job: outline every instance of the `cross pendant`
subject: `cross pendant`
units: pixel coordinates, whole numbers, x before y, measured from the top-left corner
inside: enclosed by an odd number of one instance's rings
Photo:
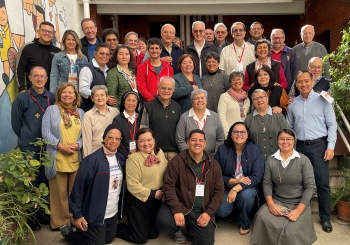
[[[280,176],[279,181],[281,184],[282,179]]]
[[[264,127],[263,130],[264,133],[266,131],[266,127]]]
[[[36,118],[39,118],[40,116],[39,112],[38,114],[37,112],[35,115]]]

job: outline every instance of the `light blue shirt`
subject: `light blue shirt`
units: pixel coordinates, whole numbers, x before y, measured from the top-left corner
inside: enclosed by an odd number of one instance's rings
[[[309,140],[314,140],[322,137],[327,136],[328,146],[327,148],[334,150],[335,145],[337,137],[336,131],[337,129],[337,124],[334,111],[332,105],[312,90],[309,94],[307,99],[305,99],[300,95],[296,97],[293,103],[288,106],[287,121],[289,125],[296,133],[297,139],[302,141]]]

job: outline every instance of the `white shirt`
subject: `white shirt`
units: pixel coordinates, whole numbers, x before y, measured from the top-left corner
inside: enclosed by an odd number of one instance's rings
[[[199,76],[202,77],[202,70],[201,59],[203,59],[204,58],[205,60],[205,57],[201,57],[201,52],[205,44],[205,40],[204,39],[203,45],[200,47],[194,40],[194,46],[197,52],[199,60]]]
[[[89,67],[84,67],[80,70],[79,77],[79,94],[86,99],[88,99],[91,95],[91,91],[90,87],[93,80],[93,76],[91,71]],[[92,62],[93,66],[97,68],[100,68],[98,64],[94,58],[93,57]],[[106,79],[107,73],[108,68],[105,64],[104,72],[104,75]]]
[[[208,109],[206,109],[205,113],[202,119],[200,121],[194,112],[194,111],[192,107],[189,111],[189,117],[193,117],[194,121],[195,119],[196,124],[199,129],[203,130],[204,127],[206,123],[206,120],[207,116],[210,116],[210,113]]]
[[[280,160],[283,167],[284,168],[286,168],[292,159],[296,158],[300,158],[300,156],[298,152],[294,149],[293,148],[293,152],[291,156],[289,157],[284,161],[280,154],[280,150],[279,150],[271,156],[274,157],[278,160]]]
[[[123,113],[125,117],[126,118],[127,118],[130,123],[133,124],[134,124],[136,116],[136,113],[134,112],[133,116],[129,116],[129,114],[127,114],[127,113],[124,109]]]
[[[107,203],[105,215],[105,219],[113,217],[118,211],[118,207],[119,195],[121,191],[123,176],[120,166],[115,155],[111,157],[107,156],[106,156],[109,163],[110,169],[109,189]]]

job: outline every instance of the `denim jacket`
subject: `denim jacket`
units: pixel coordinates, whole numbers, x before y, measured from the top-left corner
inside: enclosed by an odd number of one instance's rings
[[[65,51],[61,51],[63,52],[56,53],[53,58],[50,76],[50,90],[51,92],[55,92],[58,86],[63,83],[68,81],[68,77],[70,70],[70,61]],[[87,57],[84,54],[81,60],[78,56],[76,62],[78,72],[78,76],[81,69],[83,67],[88,63]]]

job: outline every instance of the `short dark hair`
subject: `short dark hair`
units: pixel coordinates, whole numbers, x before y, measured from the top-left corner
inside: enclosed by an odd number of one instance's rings
[[[54,25],[50,22],[46,21],[42,21],[44,22],[40,23],[39,28],[43,27],[41,26],[43,25],[52,26],[50,27],[54,28]]]
[[[253,84],[254,83],[253,89],[260,88],[261,88],[260,84],[258,82],[258,76],[261,70],[262,70],[268,73],[270,77],[270,78],[268,86],[269,88],[273,88],[275,83],[277,82],[276,80],[276,76],[274,72],[270,67],[266,65],[262,65],[255,73]]]
[[[132,75],[136,75],[136,69],[133,58],[133,53],[128,45],[123,44],[119,44],[113,54],[113,62],[114,60],[112,67],[116,67],[118,63],[117,57],[116,59],[118,53],[120,49],[127,49],[129,52],[130,56],[130,60],[128,64],[128,66],[129,70],[134,74]]]
[[[104,43],[100,43],[96,46],[95,51],[96,52],[101,48],[108,48],[110,51],[111,53],[110,47],[106,44]]]
[[[264,39],[263,40],[259,40],[255,43],[254,48],[254,54],[255,58],[258,58],[258,55],[256,54],[258,45],[260,45],[264,43],[266,43],[268,47],[268,55],[270,58],[271,54],[271,44],[268,40]]]
[[[285,133],[293,137],[295,141],[296,137],[295,132],[291,129],[285,128],[283,129],[282,129],[278,132],[277,137],[277,138],[281,135],[279,134]]]
[[[139,36],[138,41],[141,41],[146,44],[147,47],[147,41],[144,37],[140,37]]]
[[[250,30],[251,29],[253,28],[255,24],[257,24],[261,25],[261,28],[264,29],[262,23],[257,21],[253,22],[250,26]]]
[[[250,131],[246,123],[245,122],[237,121],[239,122],[235,122],[230,128],[228,132],[228,134],[226,140],[224,142],[225,146],[227,146],[229,148],[234,147],[234,143],[232,137],[232,132],[235,126],[238,125],[244,125],[246,129],[248,136],[246,143],[254,142],[250,136]]]
[[[313,75],[310,71],[306,70],[300,70],[297,74],[295,80],[296,82],[297,80],[297,76],[298,78],[299,74],[308,73],[310,75],[311,79],[313,79]]]
[[[106,28],[108,29],[104,29],[102,32],[102,37],[101,37],[103,42],[107,41],[106,40],[106,36],[112,34],[114,34],[117,38],[119,42],[120,37],[119,32],[112,28]]]
[[[151,133],[152,136],[154,140],[155,144],[154,151],[155,155],[157,155],[160,149],[159,148],[156,144],[155,137],[153,131],[149,128],[142,128],[138,130],[135,137],[135,141],[137,142],[138,138],[139,140],[140,135],[144,134],[148,132]],[[140,151],[137,145],[136,143],[136,151]]]
[[[193,134],[198,133],[204,135],[204,139],[206,140],[205,132],[202,130],[198,129],[194,129],[190,131],[189,135],[187,140],[190,140]]]
[[[147,48],[148,50],[150,46],[153,45],[159,45],[160,48],[162,48],[162,44],[160,40],[161,39],[155,38],[157,37],[153,37],[149,39],[147,43]]]
[[[81,24],[81,28],[83,28],[83,23],[88,21],[92,21],[94,24],[96,28],[96,21],[94,19],[90,18],[84,18],[83,20],[82,18]]]
[[[241,77],[244,82],[244,73],[241,71],[237,71],[235,70],[231,72],[229,78],[229,82],[231,83],[233,79],[237,77]]]
[[[193,73],[195,72],[196,68],[195,62],[193,57],[189,54],[184,54],[182,55],[181,55],[178,61],[178,68],[180,72],[181,70],[181,64],[185,58],[189,57],[192,61],[194,65]]]
[[[220,62],[220,55],[216,52],[208,52],[205,58],[205,61],[209,61],[207,60],[212,58],[215,59],[219,64]]]

